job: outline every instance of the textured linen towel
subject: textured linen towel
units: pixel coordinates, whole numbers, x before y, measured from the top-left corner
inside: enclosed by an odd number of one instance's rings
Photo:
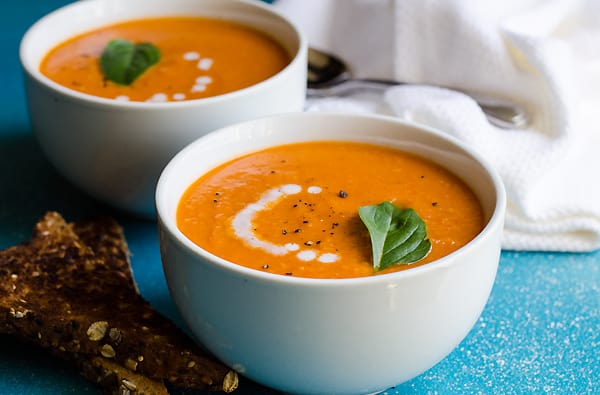
[[[343,97],[308,100],[307,111],[340,111],[385,113],[430,126],[459,138],[488,158],[499,171],[506,185],[509,200],[503,244],[505,249],[559,251],[590,251],[600,247],[600,74],[600,1],[590,0],[585,1],[404,0],[278,0],[274,6],[298,23],[307,34],[311,46],[330,51],[347,60],[357,77],[390,78],[416,84],[391,87],[381,94],[361,93]],[[468,96],[439,86],[478,92],[512,101],[525,107],[534,120],[529,129],[503,130],[491,125],[475,102]]]

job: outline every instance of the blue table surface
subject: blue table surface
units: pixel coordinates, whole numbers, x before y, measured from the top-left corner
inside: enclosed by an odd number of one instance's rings
[[[388,390],[384,394],[541,394],[600,394],[600,251],[583,254],[503,251],[501,258],[497,279],[487,306],[471,332],[448,357],[428,371],[409,381]],[[23,76],[18,57],[18,47],[22,36],[28,27],[43,15],[65,4],[67,0],[28,0],[3,4],[1,13],[0,110],[0,250],[28,239],[34,224],[47,210],[58,210],[70,221],[106,214],[115,217],[123,227],[131,250],[135,278],[144,297],[161,312],[182,325],[166,287],[159,255],[156,222],[133,218],[94,201],[66,182],[49,164],[40,150],[32,133],[27,113],[23,88]],[[6,336],[0,336],[0,394],[100,394],[99,390],[79,376],[69,365],[56,360],[37,348],[22,344]],[[273,394],[277,393],[243,378],[238,394]]]

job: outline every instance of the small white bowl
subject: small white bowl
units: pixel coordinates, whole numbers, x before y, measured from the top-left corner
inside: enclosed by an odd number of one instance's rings
[[[386,117],[339,114],[302,113],[276,116],[229,126],[199,139],[177,154],[167,166],[159,179],[156,196],[162,260],[169,288],[182,316],[196,338],[225,363],[253,380],[285,392],[307,394],[358,394],[375,393],[410,379],[430,368],[450,353],[469,332],[485,306],[495,278],[501,247],[501,237],[505,212],[505,191],[499,175],[484,159],[458,141],[439,132]],[[355,279],[314,279],[287,277],[245,268],[208,253],[185,237],[176,226],[176,210],[182,194],[193,181],[218,165],[244,154],[268,147],[295,142],[320,140],[360,141],[395,147],[429,158],[460,176],[475,192],[483,205],[486,227],[467,245],[451,254],[432,263],[395,273]]]
[[[52,164],[71,182],[96,198],[119,208],[146,216],[155,216],[154,191],[160,172],[172,156],[187,144],[209,131],[235,122],[272,114],[303,110],[306,90],[307,44],[303,35],[293,23],[267,5],[257,1],[231,0],[88,0],[74,3],[49,14],[34,24],[22,38],[20,56],[25,75],[28,109],[33,129],[42,148]],[[71,90],[52,81],[39,72],[40,63],[49,50],[66,39],[102,26],[132,19],[170,15],[215,17],[235,21],[262,31],[277,39],[292,56],[291,63],[276,75],[256,85],[227,94],[203,99],[163,103],[125,102],[97,97]]]

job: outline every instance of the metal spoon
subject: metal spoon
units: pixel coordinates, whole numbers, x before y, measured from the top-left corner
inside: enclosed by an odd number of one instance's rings
[[[404,84],[403,82],[377,79],[354,79],[349,68],[342,60],[335,56],[313,48],[309,48],[308,55],[308,97],[341,96],[357,90],[371,90],[376,89],[380,90],[390,86]],[[459,91],[473,98],[481,108],[490,123],[498,127],[506,129],[515,129],[526,128],[530,122],[529,118],[524,109],[512,103],[470,92]]]

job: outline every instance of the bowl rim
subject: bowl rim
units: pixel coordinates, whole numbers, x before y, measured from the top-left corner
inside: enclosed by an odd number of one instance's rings
[[[96,4],[106,3],[114,0],[86,0],[67,4],[46,14],[32,24],[23,35],[19,47],[19,61],[24,72],[47,89],[54,91],[73,100],[78,100],[88,104],[112,108],[137,109],[157,109],[194,107],[200,105],[209,105],[251,94],[255,91],[268,88],[272,84],[281,79],[297,67],[302,67],[299,62],[305,63],[306,54],[308,50],[308,42],[305,34],[295,22],[268,4],[262,2],[250,0],[220,0],[235,3],[240,3],[258,9],[277,18],[290,27],[298,40],[298,49],[291,55],[291,59],[284,68],[272,76],[247,87],[223,94],[196,99],[162,102],[122,101],[93,95],[70,89],[52,80],[40,72],[39,63],[34,65],[27,61],[26,51],[34,40],[36,32],[55,18],[73,9],[82,8],[92,8]],[[103,26],[135,19],[144,19],[145,17],[141,15],[119,20],[107,21]],[[52,48],[65,40],[57,42],[52,47],[44,49],[46,55]],[[192,0],[179,0],[192,4],[196,2]],[[200,9],[203,5],[198,2]],[[95,29],[91,28],[87,31]]]
[[[366,285],[412,277],[452,265],[457,257],[477,247],[498,227],[503,228],[506,205],[506,191],[501,177],[495,168],[480,154],[453,136],[433,128],[387,115],[369,114],[352,114],[340,112],[306,112],[274,115],[238,123],[221,128],[202,136],[186,146],[174,156],[163,170],[157,184],[155,198],[158,223],[161,231],[168,232],[182,247],[220,269],[239,276],[265,282],[306,286],[335,286],[346,287],[350,285]],[[316,117],[346,119],[350,121],[358,118],[371,120],[375,122],[390,122],[403,127],[412,127],[441,138],[456,146],[469,156],[484,170],[493,185],[496,202],[488,221],[480,232],[465,245],[453,252],[429,263],[395,272],[362,277],[333,279],[329,278],[315,278],[287,276],[252,269],[227,260],[209,252],[188,239],[177,227],[176,219],[171,217],[164,206],[169,193],[164,186],[170,178],[176,177],[175,170],[187,154],[203,144],[206,139],[213,139],[220,135],[230,133],[233,129],[250,126],[254,123],[266,120],[286,120],[291,123],[297,117]],[[223,158],[223,162],[234,159],[235,155]],[[168,262],[163,262],[163,266],[169,266]]]

